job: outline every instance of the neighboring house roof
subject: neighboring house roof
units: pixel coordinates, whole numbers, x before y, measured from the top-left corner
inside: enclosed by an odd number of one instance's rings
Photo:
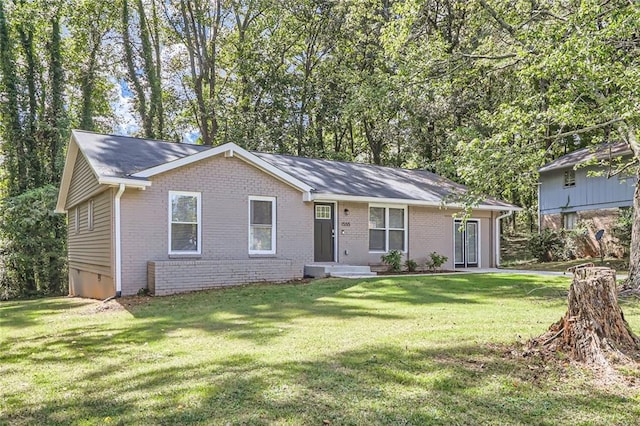
[[[120,136],[106,135],[74,130],[68,151],[56,211],[64,211],[64,203],[71,179],[72,170],[78,150],[84,155],[100,183],[111,185],[123,184],[141,188],[151,185],[150,177],[217,155],[235,156],[294,187],[303,192],[305,202],[315,199],[330,200],[348,200],[366,202],[401,202],[432,206],[448,205],[459,206],[463,204],[459,199],[469,191],[466,187],[430,172],[422,170],[411,170],[364,164],[281,155],[249,152],[231,142],[217,147],[210,147]],[[487,210],[510,211],[521,210],[517,206],[492,198],[485,198],[475,208]]]
[[[631,154],[631,150],[626,143],[608,143],[595,147],[589,147],[577,150],[567,154],[545,165],[538,170],[540,173],[565,168],[572,167],[595,159],[598,160],[603,160]]]

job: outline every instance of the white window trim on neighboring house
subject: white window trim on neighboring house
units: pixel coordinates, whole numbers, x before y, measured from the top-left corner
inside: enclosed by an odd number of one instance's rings
[[[272,255],[276,253],[277,230],[276,209],[276,203],[277,201],[276,197],[270,196],[248,196],[248,253],[251,255]],[[260,250],[252,248],[252,227],[257,226],[267,227],[270,225],[258,224],[256,225],[252,224],[251,205],[253,201],[264,201],[271,202],[271,250]]]
[[[368,245],[369,253],[387,253],[390,251],[389,244],[389,231],[403,231],[404,233],[403,246],[402,253],[406,253],[408,246],[408,206],[404,205],[386,204],[370,203],[367,210],[368,231],[374,229],[379,230],[385,230],[385,250],[372,250],[370,247],[370,233],[368,232]],[[370,208],[384,208],[385,220],[385,228],[372,228],[370,221]],[[391,228],[389,220],[389,209],[403,209],[403,222],[404,228]]]
[[[567,213],[562,213],[562,225],[563,229],[572,230],[576,228],[578,221],[578,217],[577,212],[565,212]]]
[[[575,170],[571,169],[567,170],[565,170],[564,174],[563,183],[563,187],[566,188],[571,188],[576,186],[576,177]]]
[[[168,196],[168,251],[169,255],[200,255],[202,250],[202,217],[201,212],[202,208],[201,201],[201,192],[173,191],[169,191]],[[172,196],[179,196],[196,197],[196,243],[196,250],[172,250],[172,226],[175,224],[195,224],[192,222],[174,222],[172,212]]]

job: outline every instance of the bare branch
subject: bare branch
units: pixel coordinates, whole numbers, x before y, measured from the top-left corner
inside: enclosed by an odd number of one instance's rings
[[[612,172],[610,168],[607,172],[607,178],[615,177],[616,176],[620,174],[629,168],[638,164],[640,164],[639,163],[638,159],[634,157],[633,159],[621,167],[616,170],[613,171]]]
[[[473,59],[481,59],[498,60],[512,58],[516,57],[518,55],[515,53],[506,53],[508,54],[496,55],[481,55],[465,54],[461,54],[461,57]]]
[[[482,6],[494,19],[500,26],[502,28],[506,31],[513,36],[515,36],[515,29],[502,18],[498,14],[495,9],[494,9],[484,0],[479,0]]]
[[[561,138],[566,136],[570,136],[578,134],[585,133],[617,123],[624,120],[621,118],[616,118],[606,122],[583,128],[575,130],[548,136],[544,138],[545,140],[552,139],[556,139]]]

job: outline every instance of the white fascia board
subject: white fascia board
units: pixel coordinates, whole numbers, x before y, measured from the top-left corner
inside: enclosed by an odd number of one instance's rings
[[[223,145],[213,148],[167,163],[147,169],[132,175],[134,177],[147,178],[212,157],[223,154],[228,158],[236,156],[246,162],[279,179],[303,192],[311,192],[313,188],[296,178],[231,142]]]
[[[104,177],[97,180],[100,185],[118,186],[123,183],[127,188],[144,189],[151,186],[152,182],[144,180],[136,179],[132,179],[112,177]]]
[[[357,196],[341,194],[321,193],[312,193],[310,201],[343,201],[367,203],[382,204],[393,204],[430,207],[445,208],[465,208],[464,204],[455,203],[451,204],[422,200],[387,198],[382,198],[363,196]],[[472,207],[472,210],[485,211],[521,211],[522,208],[515,206],[492,206],[484,204]]]
[[[147,178],[191,164],[201,160],[215,156],[225,152],[233,148],[228,145],[235,145],[231,143],[229,143],[203,151],[166,163],[143,170],[131,175],[134,177],[143,178]]]
[[[264,160],[240,147],[236,146],[233,150],[238,157],[267,173],[292,186],[306,193],[311,193],[314,188]]]
[[[68,193],[70,187],[73,170],[73,167],[75,163],[79,149],[77,143],[75,142],[73,133],[72,133],[66,154],[65,162],[56,205],[54,212],[57,213],[65,213],[66,211],[65,206]]]

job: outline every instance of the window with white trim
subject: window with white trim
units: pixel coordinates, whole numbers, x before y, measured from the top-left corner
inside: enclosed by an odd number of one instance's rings
[[[87,208],[87,229],[90,231],[94,229],[94,200],[89,200]]]
[[[575,170],[571,169],[572,170],[566,170],[564,173],[564,187],[573,187],[576,185],[576,181]]]
[[[406,215],[407,211],[406,207],[398,207],[370,205],[369,210],[369,252],[387,252],[393,250],[405,251],[406,247],[407,225]]]
[[[74,212],[74,230],[76,234],[78,234],[80,230],[80,211],[79,207],[76,206]]]
[[[169,254],[201,254],[201,192],[191,192],[169,191]]]
[[[249,196],[249,254],[276,254],[276,197]]]
[[[563,228],[569,230],[575,229],[578,221],[578,218],[577,213],[573,212],[568,212],[570,213],[563,213],[562,218],[563,216]]]

